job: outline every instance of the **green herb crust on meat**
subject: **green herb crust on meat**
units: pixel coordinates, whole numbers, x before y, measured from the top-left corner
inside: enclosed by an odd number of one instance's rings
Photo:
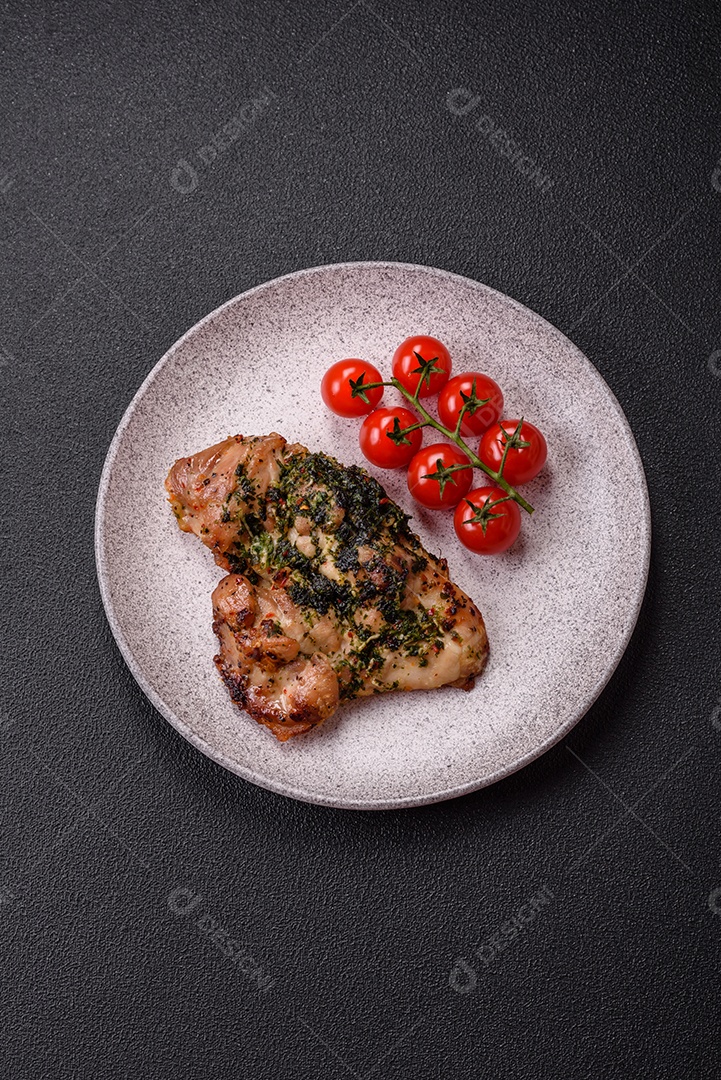
[[[448,579],[447,564],[426,553],[403,511],[389,498],[380,484],[360,467],[342,465],[330,456],[287,443],[278,435],[245,438],[237,436],[175,464],[166,484],[180,529],[197,533],[229,575],[215,598],[215,628],[222,645],[217,663],[234,699],[282,739],[317,724],[341,701],[368,694],[400,689],[429,688],[450,683],[467,687],[486,661],[487,643],[483,621],[474,603]],[[313,679],[323,689],[321,709],[308,703]]]

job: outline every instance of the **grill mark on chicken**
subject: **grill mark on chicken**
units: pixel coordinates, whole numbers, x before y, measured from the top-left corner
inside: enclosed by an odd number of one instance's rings
[[[322,723],[345,700],[393,690],[428,689],[448,684],[469,690],[486,662],[488,646],[483,619],[473,602],[449,579],[447,562],[426,552],[408,524],[408,518],[364,469],[343,466],[326,454],[315,454],[274,434],[261,437],[235,436],[174,464],[165,483],[180,529],[198,535],[227,574],[213,592],[213,626],[221,647],[215,662],[233,700],[282,741]]]

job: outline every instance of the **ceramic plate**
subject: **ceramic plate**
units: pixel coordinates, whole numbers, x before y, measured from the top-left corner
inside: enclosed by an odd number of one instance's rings
[[[100,586],[110,625],[131,672],[160,713],[202,752],[247,780],[297,799],[346,808],[406,807],[447,799],[490,784],[536,758],[568,732],[594,702],[615,669],[633,630],[645,588],[650,548],[650,517],[644,473],[636,445],[620,406],[598,372],[570,341],[536,314],[484,285],[438,269],[393,263],[352,263],[313,268],[266,283],[227,302],[186,333],[153,368],[128,408],[110,447],[100,483],[96,522],[96,555]],[[481,606],[492,649],[487,669],[470,694],[456,689],[383,695],[344,706],[324,727],[282,745],[232,704],[213,664],[210,594],[222,573],[196,538],[180,532],[166,502],[163,481],[172,462],[230,435],[281,432],[288,440],[331,453],[347,464],[365,464],[358,446],[358,422],[336,418],[323,407],[318,386],[328,364],[346,356],[362,356],[389,374],[392,351],[410,333],[431,333],[448,344],[456,371],[483,370],[504,388],[507,416],[526,416],[546,433],[550,457],[543,473],[523,490],[537,509],[510,553],[486,559],[462,550],[453,533],[452,516],[419,510],[411,502],[401,473],[374,473],[407,511],[426,548],[447,558],[453,579]]]

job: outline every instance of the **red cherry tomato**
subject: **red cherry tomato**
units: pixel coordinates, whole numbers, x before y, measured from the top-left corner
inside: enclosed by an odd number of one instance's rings
[[[402,442],[396,442],[388,435],[402,430],[418,422],[418,417],[409,410],[402,407],[377,409],[365,418],[360,430],[359,437],[360,448],[367,460],[381,468],[392,469],[407,465],[420,448],[422,443],[422,432],[420,428],[408,433]]]
[[[365,361],[357,359],[345,359],[335,363],[326,371],[321,383],[321,395],[327,407],[339,416],[350,418],[366,415],[379,404],[383,396],[384,388],[378,387],[365,392],[366,401],[363,396],[352,397],[351,380],[358,388],[362,389],[363,384],[382,382],[383,377],[375,366]]]
[[[459,414],[465,403],[475,393],[475,397],[480,400],[488,399],[487,403],[472,410],[467,410],[462,420],[461,435],[478,435],[497,422],[502,413],[504,400],[501,389],[493,379],[481,373],[473,372],[456,375],[450,379],[440,392],[438,403],[439,418],[447,429],[455,430]]]
[[[501,420],[484,433],[480,442],[478,457],[498,473],[507,441],[509,445],[502,476],[514,488],[531,480],[539,473],[547,458],[547,445],[543,434],[531,422],[515,420]]]
[[[473,470],[466,455],[454,445],[446,443],[436,443],[422,449],[411,460],[408,471],[407,480],[409,490],[414,499],[426,508],[438,510],[454,506],[466,495],[472,484]],[[460,465],[469,467],[450,472],[446,471]]]
[[[410,393],[414,394],[419,381],[423,381],[418,397],[423,398],[437,394],[448,380],[452,367],[451,357],[446,347],[437,338],[420,335],[407,338],[395,351],[392,364],[393,374]]]
[[[483,487],[471,491],[458,505],[454,514],[454,529],[461,543],[469,549],[477,553],[487,555],[498,554],[507,550],[514,542],[519,535],[521,524],[520,510],[517,503],[509,498],[500,487]]]

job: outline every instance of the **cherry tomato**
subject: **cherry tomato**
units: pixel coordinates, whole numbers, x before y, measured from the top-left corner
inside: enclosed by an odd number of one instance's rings
[[[402,407],[377,409],[365,418],[360,430],[359,437],[360,448],[367,460],[378,467],[392,469],[407,465],[420,448],[422,443],[422,432],[420,428],[408,433],[401,442],[395,442],[388,433],[398,432],[418,422],[418,417],[409,410]]]
[[[448,429],[455,430],[460,412],[466,401],[471,399],[475,390],[475,397],[480,400],[489,399],[486,404],[467,411],[464,415],[461,428],[461,435],[479,435],[491,425],[496,423],[502,414],[504,399],[501,389],[493,379],[481,373],[472,372],[457,375],[450,379],[440,392],[438,403],[438,413],[441,421]]]
[[[539,473],[547,458],[547,445],[543,433],[528,421],[511,419],[498,422],[485,432],[480,442],[478,456],[497,473],[503,458],[504,449],[507,441],[509,445],[502,476],[514,488],[531,480]]]
[[[488,486],[472,490],[458,505],[454,514],[454,529],[461,543],[469,549],[477,553],[487,555],[498,554],[507,550],[514,542],[519,535],[521,524],[521,516],[518,504],[509,498],[501,488]]]
[[[446,347],[434,337],[419,335],[405,339],[394,353],[392,365],[393,374],[411,394],[414,394],[419,381],[423,381],[418,397],[423,398],[437,394],[448,380],[452,367],[451,357]]]
[[[335,363],[326,371],[321,383],[321,395],[327,407],[339,416],[350,418],[362,416],[371,412],[381,401],[384,390],[382,386],[365,392],[366,401],[362,396],[352,397],[351,380],[360,389],[364,384],[382,382],[383,377],[374,365],[359,359],[345,359]]]
[[[455,506],[468,492],[472,484],[473,470],[466,455],[454,445],[446,443],[437,443],[423,448],[411,460],[408,471],[407,480],[409,491],[416,501],[427,508],[438,510]],[[469,467],[450,472],[446,471],[460,465]]]

